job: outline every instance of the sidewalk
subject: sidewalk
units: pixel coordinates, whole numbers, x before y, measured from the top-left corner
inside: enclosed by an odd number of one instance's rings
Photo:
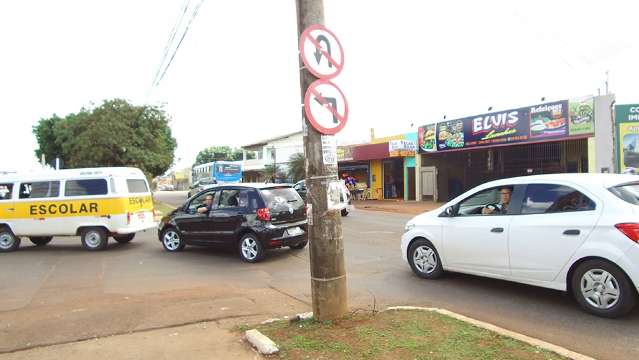
[[[378,211],[408,214],[417,215],[440,207],[444,203],[437,203],[430,201],[425,201],[419,202],[415,201],[393,200],[353,200],[353,204],[357,210],[358,209],[373,211]]]
[[[57,345],[47,346],[11,353],[0,354],[0,360],[16,360],[39,359],[43,360],[66,359],[94,359],[98,360],[129,359],[230,359],[238,360],[262,358],[246,344],[242,342],[240,333],[229,331],[233,327],[229,323],[209,322],[203,322],[190,325],[167,328],[106,337]],[[252,318],[246,322],[255,322],[257,319]]]

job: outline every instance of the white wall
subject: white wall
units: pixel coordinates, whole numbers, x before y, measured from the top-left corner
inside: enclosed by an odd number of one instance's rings
[[[594,99],[595,125],[594,149],[595,157],[595,168],[588,171],[598,173],[605,169],[612,173],[615,173],[615,161],[613,135],[614,130],[611,106],[615,100],[615,97],[612,93],[611,95],[597,96]]]

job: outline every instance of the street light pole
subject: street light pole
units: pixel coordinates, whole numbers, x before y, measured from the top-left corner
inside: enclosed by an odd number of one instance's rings
[[[306,170],[307,200],[310,206],[308,231],[309,235],[309,248],[310,260],[312,305],[314,318],[319,321],[338,319],[348,312],[347,299],[347,286],[344,259],[344,252],[340,211],[328,208],[328,193],[329,182],[337,180],[337,166],[324,164],[321,135],[310,123],[302,110],[304,135],[304,150],[306,161]],[[296,0],[298,39],[304,30],[312,24],[324,24],[323,0]],[[299,65],[300,69],[301,103],[303,104],[306,91],[317,78],[306,69],[300,56]]]

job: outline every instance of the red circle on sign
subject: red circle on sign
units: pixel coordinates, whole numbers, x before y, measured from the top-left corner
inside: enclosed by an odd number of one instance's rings
[[[346,124],[348,117],[348,104],[342,90],[333,83],[327,80],[320,79],[312,83],[308,88],[305,94],[304,103],[305,112],[309,121],[314,128],[319,132],[326,135],[334,135],[343,129]],[[344,103],[344,115],[337,113],[337,109],[331,109],[330,105],[327,110],[332,112],[334,116],[338,117],[339,123],[335,128],[328,128],[321,125],[319,123],[316,119],[311,110],[310,103],[313,96],[317,96],[316,88],[320,85],[326,85],[331,86],[338,91]]]
[[[344,63],[344,53],[343,48],[339,40],[334,33],[321,24],[313,24],[304,30],[300,37],[299,44],[299,49],[300,55],[306,67],[312,74],[321,79],[331,79],[337,76],[342,71]],[[327,59],[330,62],[335,66],[336,70],[333,74],[322,74],[315,69],[313,64],[310,60],[306,58],[304,51],[304,44],[307,40],[312,42],[316,49],[320,50]],[[333,37],[337,43],[341,56],[341,61],[339,64],[325,51],[317,46],[320,44],[309,34],[315,30],[320,30],[325,31]]]

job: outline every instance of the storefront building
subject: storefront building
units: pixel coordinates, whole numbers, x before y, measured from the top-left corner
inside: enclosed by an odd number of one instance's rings
[[[615,123],[617,158],[617,168],[620,173],[639,173],[639,104],[633,104],[631,105],[617,105],[615,108]]]
[[[611,130],[595,128],[595,119],[598,114],[605,121],[605,106],[615,100],[607,96],[600,100],[589,97],[570,101],[565,100],[440,122],[420,127],[418,133],[418,155],[416,165],[420,170],[416,177],[416,185],[421,200],[447,201],[477,185],[493,180],[517,176],[570,172],[609,172],[612,160],[602,157],[595,161],[602,151],[597,151],[597,143],[594,139],[596,129],[602,136],[600,148],[605,155],[605,138],[611,143]],[[599,112],[595,112],[596,103],[600,106]],[[611,119],[609,114],[607,122]]]

